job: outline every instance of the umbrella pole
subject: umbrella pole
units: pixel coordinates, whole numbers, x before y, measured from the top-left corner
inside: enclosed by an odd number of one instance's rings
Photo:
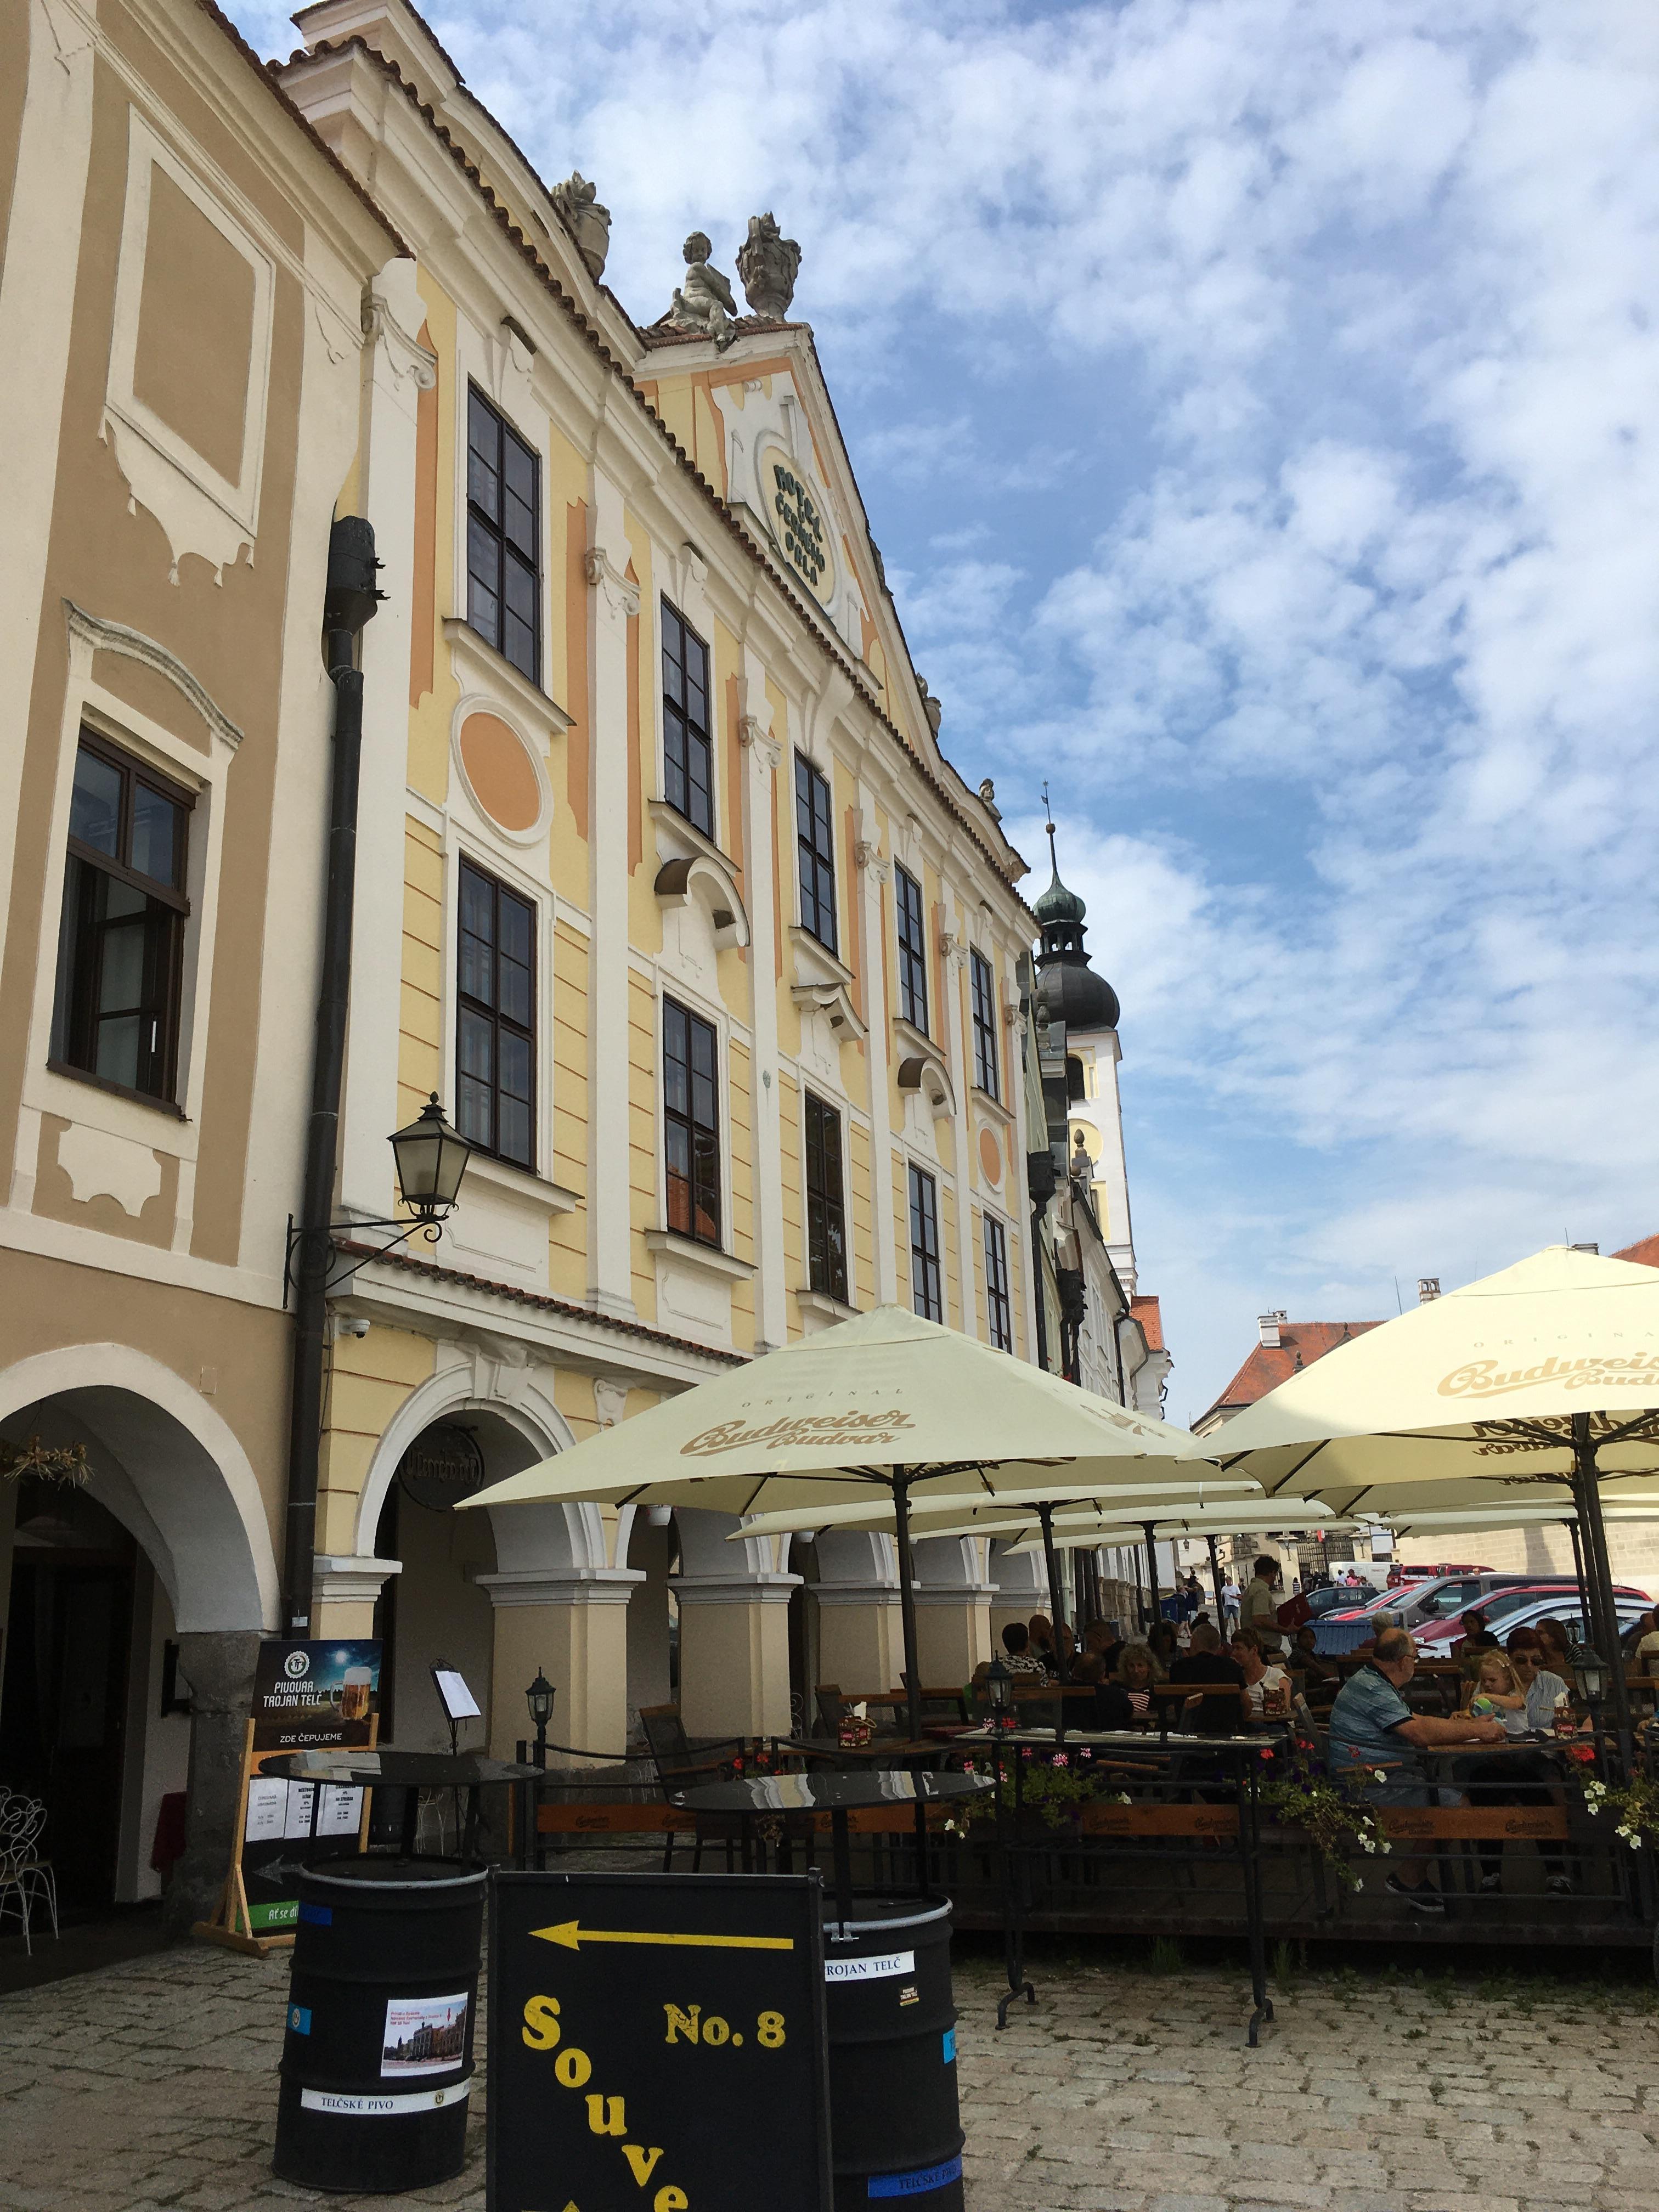
[[[896,1468],[893,1472],[893,1493],[895,1510],[895,1543],[899,1580],[902,1631],[909,1741],[917,1741],[921,1735],[921,1696],[917,1644],[917,1632],[908,1511],[909,1471]]]
[[[1216,1625],[1218,1632],[1225,1637],[1225,1617],[1216,1537],[1212,1533],[1206,1535],[1206,1540],[1216,1613]]]
[[[1063,1617],[1058,1565],[1053,1532],[1053,1506],[1051,1503],[1040,1503],[1036,1508],[1042,1528],[1054,1644],[1054,1653],[1057,1674],[1062,1685],[1069,1680],[1070,1672],[1060,1633]]]
[[[1155,1523],[1142,1523],[1144,1528],[1148,1570],[1150,1619],[1147,1632],[1149,1637],[1152,1627],[1156,1626],[1160,1619],[1155,1530]]]
[[[1571,1415],[1575,1498],[1586,1564],[1591,1572],[1587,1591],[1591,1595],[1603,1657],[1609,1670],[1613,1722],[1619,1733],[1621,1753],[1627,1763],[1630,1756],[1632,1723],[1605,1528],[1601,1507],[1596,1449],[1588,1413]]]
[[[1577,1521],[1576,1516],[1565,1519],[1565,1524],[1570,1534],[1578,1586],[1588,1594],[1589,1586],[1586,1576],[1583,1553]]]

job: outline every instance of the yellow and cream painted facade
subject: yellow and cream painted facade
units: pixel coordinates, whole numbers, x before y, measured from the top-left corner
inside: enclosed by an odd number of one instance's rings
[[[522,1690],[541,1665],[560,1689],[559,1740],[616,1752],[635,1708],[670,1696],[670,1633],[677,1634],[680,1704],[693,1734],[782,1726],[808,1673],[866,1687],[896,1680],[896,1597],[884,1539],[826,1538],[811,1552],[726,1540],[732,1522],[689,1510],[665,1527],[588,1507],[438,1514],[410,1503],[398,1467],[434,1425],[469,1433],[490,1475],[514,1471],[719,1370],[882,1300],[912,1301],[911,1173],[919,1170],[936,1198],[941,1318],[989,1337],[987,1222],[1006,1253],[1010,1348],[1033,1356],[1024,1198],[1026,1132],[1017,963],[1034,933],[996,813],[940,754],[934,708],[913,671],[806,326],[745,318],[731,342],[632,323],[585,264],[545,189],[400,0],[329,0],[298,18],[308,48],[280,73],[286,92],[410,241],[416,258],[377,278],[371,317],[385,337],[363,385],[358,463],[341,502],[374,523],[386,600],[362,639],[366,716],[340,1203],[367,1218],[391,1210],[387,1134],[435,1091],[458,1115],[462,871],[499,888],[533,938],[533,1017],[518,1027],[534,1072],[531,1140],[518,1160],[478,1154],[441,1245],[362,1264],[337,1300],[319,1510],[318,1633],[389,1632],[398,1741],[437,1735],[427,1668],[447,1658],[475,1681],[498,1750],[526,1733]],[[533,462],[535,649],[512,663],[469,620],[469,422],[478,406]],[[717,1232],[694,1237],[672,1225],[663,1117],[665,1006],[708,1025],[718,1071]],[[664,658],[677,619],[707,648],[711,811],[699,828],[672,799],[665,755]],[[945,1545],[922,1578],[928,1668],[959,1680],[988,1649],[991,1590],[979,1547]],[[807,1115],[837,1117],[848,1274],[844,1301],[810,1286]],[[826,787],[836,949],[805,927],[796,826],[798,761]],[[897,871],[919,889],[927,1019],[900,1018]],[[993,997],[996,1076],[976,1083],[972,986]]]
[[[364,286],[403,250],[398,236],[212,9],[144,0],[20,0],[0,12],[0,450],[6,528],[0,540],[0,1784],[44,1792],[60,1884],[76,1904],[154,1893],[151,1847],[161,1798],[189,1784],[195,1819],[179,1899],[187,1916],[222,1881],[254,1643],[277,1622],[290,1325],[282,1309],[285,1219],[296,1203],[325,844],[331,702],[318,643],[330,526],[356,447]],[[27,1470],[46,1455],[85,1453],[86,1485],[56,1488]],[[196,1728],[163,1692],[173,1645],[195,1698]]]

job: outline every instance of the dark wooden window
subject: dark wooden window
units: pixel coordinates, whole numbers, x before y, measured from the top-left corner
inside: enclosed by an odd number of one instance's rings
[[[65,867],[51,1055],[53,1063],[127,1092],[174,1101],[185,927],[191,909],[185,894],[191,795],[115,748],[82,732],[76,755]]]
[[[711,840],[714,837],[713,754],[709,714],[709,658],[708,647],[665,599],[661,606],[665,780],[666,801]]]
[[[1012,1352],[1013,1343],[1006,1234],[1003,1224],[988,1213],[983,1218],[987,1299],[990,1340],[994,1347],[1004,1352]]]
[[[899,957],[900,1011],[903,1018],[925,1035],[928,1030],[928,985],[922,895],[919,884],[902,867],[896,867],[896,901]]]
[[[717,1036],[714,1026],[670,999],[664,999],[664,1057],[663,1094],[668,1225],[670,1230],[718,1248],[720,1242],[720,1179]]]
[[[796,801],[801,925],[833,954],[838,950],[831,792],[830,782],[806,759],[796,755]]]
[[[843,1180],[842,1116],[809,1091],[805,1095],[805,1166],[809,1288],[846,1304],[849,1303]]]
[[[538,456],[476,388],[470,388],[468,476],[468,623],[533,684],[540,684],[540,567],[539,467]]]
[[[532,904],[464,859],[460,864],[460,906],[458,948],[458,1124],[463,1134],[481,1150],[527,1168],[535,1164],[535,915]]]
[[[994,972],[989,962],[976,951],[970,953],[970,989],[975,1085],[992,1097],[1000,1097],[996,1019],[996,994]]]
[[[936,1184],[933,1176],[913,1164],[908,1170],[913,1308],[919,1316],[940,1323],[944,1319]]]

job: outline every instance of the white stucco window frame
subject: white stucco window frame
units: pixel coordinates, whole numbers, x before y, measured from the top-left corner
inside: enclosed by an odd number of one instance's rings
[[[243,734],[169,649],[125,625],[99,618],[65,601],[70,652],[51,818],[34,993],[30,1012],[14,1182],[14,1202],[27,1204],[32,1195],[41,1115],[85,1126],[179,1161],[179,1233],[188,1235],[206,1065],[225,813],[226,782]],[[195,795],[189,823],[185,893],[189,904],[182,952],[174,1099],[149,1101],[53,1071],[48,1065],[56,992],[64,880],[76,751],[82,726]],[[94,655],[101,651],[132,659],[171,683],[203,720],[209,740],[205,751],[189,744],[93,681]]]
[[[449,813],[444,817],[441,847],[442,867],[442,939],[439,1001],[441,1094],[458,1111],[459,911],[461,862],[467,860],[530,903],[535,916],[536,976],[536,1103],[533,1165],[528,1168],[476,1153],[466,1171],[483,1182],[501,1181],[514,1189],[533,1185],[553,1211],[568,1211],[578,1200],[552,1182],[544,1170],[553,1157],[555,1126],[554,970],[557,901],[552,888],[530,872],[509,844],[498,845]]]
[[[654,1117],[656,1128],[656,1224],[645,1235],[647,1246],[653,1253],[668,1252],[694,1266],[702,1261],[712,1272],[744,1280],[757,1273],[755,1264],[738,1259],[730,1249],[732,1231],[732,1152],[730,1108],[730,1053],[734,1037],[750,1049],[751,1071],[754,1062],[752,1037],[736,1025],[724,1006],[687,985],[683,979],[659,968],[653,975],[655,1062]],[[718,1247],[707,1244],[668,1228],[666,1187],[666,1120],[664,1102],[664,1001],[672,998],[714,1028],[719,1066],[721,1240]]]
[[[441,625],[455,661],[454,674],[464,690],[478,684],[514,701],[523,714],[549,713],[552,735],[572,726],[572,717],[553,700],[546,684],[551,626],[551,529],[550,423],[547,408],[538,401],[534,389],[535,355],[505,324],[487,338],[464,313],[456,322],[453,413],[453,609]],[[468,553],[469,396],[474,385],[536,456],[538,465],[538,585],[539,681],[534,683],[470,625]],[[487,710],[501,712],[500,702],[493,702]]]

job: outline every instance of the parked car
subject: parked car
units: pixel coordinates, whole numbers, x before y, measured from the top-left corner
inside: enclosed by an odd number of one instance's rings
[[[1462,1575],[1485,1575],[1493,1571],[1483,1565],[1451,1564],[1436,1565],[1395,1563],[1390,1569],[1387,1579],[1389,1588],[1398,1588],[1409,1582]]]
[[[1358,1602],[1376,1601],[1381,1595],[1375,1584],[1363,1583],[1358,1585],[1340,1584],[1328,1585],[1303,1593],[1310,1613],[1316,1618],[1334,1610],[1352,1610]]]
[[[1591,1639],[1581,1594],[1576,1583],[1565,1601],[1561,1595],[1537,1596],[1507,1616],[1503,1627],[1505,1636],[1517,1628],[1535,1627],[1541,1620],[1553,1617],[1561,1621],[1571,1640],[1581,1642]],[[1615,1587],[1615,1609],[1620,1626],[1621,1650],[1631,1644],[1631,1632],[1637,1627],[1643,1614],[1650,1609],[1652,1601],[1643,1593],[1629,1594],[1625,1587]]]
[[[1340,1656],[1371,1640],[1377,1614],[1386,1612],[1393,1621],[1418,1635],[1431,1622],[1456,1616],[1471,1606],[1479,1605],[1494,1591],[1514,1587],[1547,1591],[1551,1587],[1577,1592],[1577,1577],[1498,1573],[1480,1569],[1384,1591],[1378,1597],[1355,1609],[1333,1609],[1316,1623],[1316,1649],[1326,1656]]]
[[[1581,1602],[1582,1587],[1573,1579],[1554,1580],[1541,1578],[1511,1587],[1497,1589],[1468,1601],[1455,1612],[1426,1620],[1413,1632],[1425,1656],[1443,1656],[1468,1633],[1468,1615],[1476,1612],[1482,1613],[1488,1628],[1503,1641],[1520,1621],[1521,1610],[1541,1602],[1547,1613],[1548,1601]],[[1632,1585],[1614,1585],[1616,1597],[1644,1607],[1648,1602],[1643,1591]]]

